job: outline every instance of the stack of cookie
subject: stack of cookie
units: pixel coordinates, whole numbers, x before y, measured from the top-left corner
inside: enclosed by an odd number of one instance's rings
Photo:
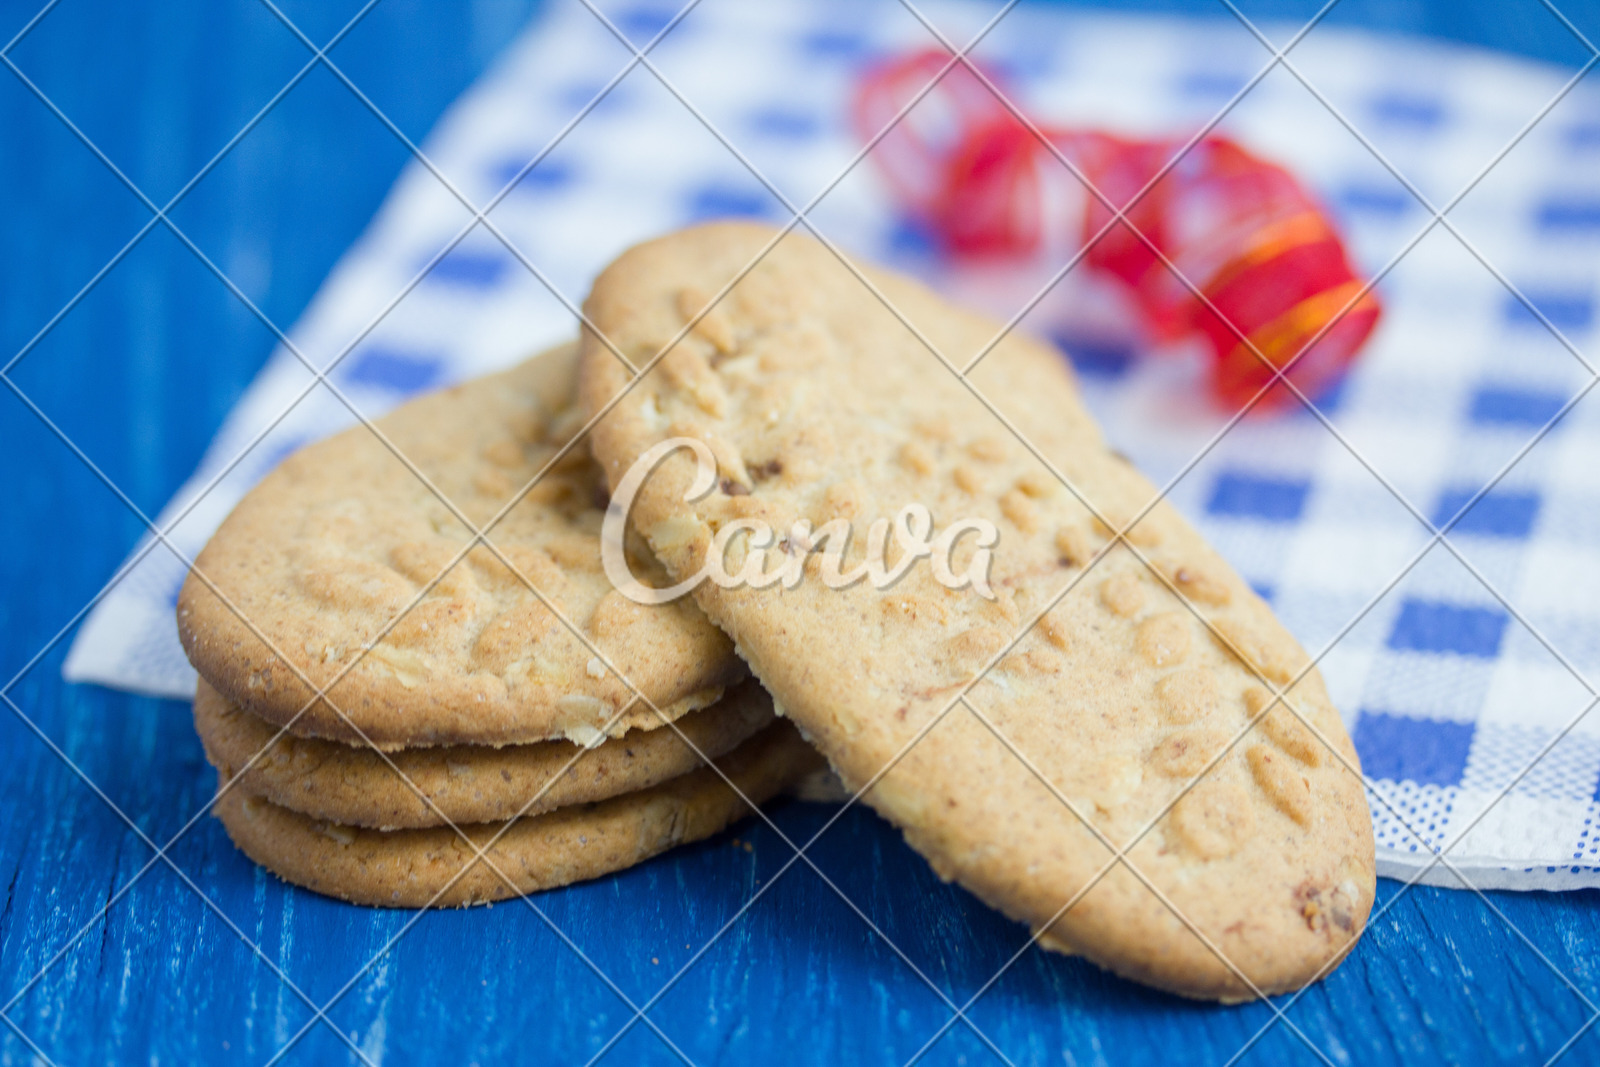
[[[202,692],[196,716],[230,790],[219,809],[237,843],[292,881],[374,903],[414,903],[464,864],[458,836],[428,825],[471,818],[473,841],[518,811],[568,804],[513,824],[493,847],[510,879],[466,875],[440,899],[473,900],[594,875],[716,828],[742,808],[715,770],[683,771],[721,747],[726,777],[757,802],[811,771],[809,748],[784,724],[765,726],[765,690],[850,789],[899,828],[937,871],[1036,931],[1040,944],[1186,995],[1233,1001],[1295,988],[1328,972],[1359,937],[1374,896],[1373,842],[1356,755],[1312,661],[1250,589],[1102,438],[1057,353],[900,277],[849,262],[812,240],[737,223],[688,229],[628,251],[598,278],[587,302],[574,406],[569,356],[546,356],[502,376],[417,402],[379,424],[296,455],[242,504],[203,555],[179,607],[186,648],[219,697]],[[602,518],[626,522],[627,594],[599,549]],[[547,789],[563,738],[597,747]],[[635,593],[675,581],[695,594],[646,608]],[[281,725],[295,736],[250,765],[243,757]],[[593,433],[563,452],[586,419]]]
[[[292,882],[355,902],[399,907],[488,901],[595,877],[714,832],[819,766],[820,760],[773,712],[770,698],[748,678],[728,639],[689,604],[642,607],[611,591],[601,572],[599,532],[605,496],[586,450],[561,451],[578,424],[572,405],[574,348],[568,345],[506,372],[419,400],[376,422],[377,434],[361,426],[293,455],[243,500],[202,553],[179,598],[178,616],[183,644],[201,676],[194,707],[197,730],[224,786],[215,811],[243,851]],[[661,570],[635,550],[631,564],[647,577]]]

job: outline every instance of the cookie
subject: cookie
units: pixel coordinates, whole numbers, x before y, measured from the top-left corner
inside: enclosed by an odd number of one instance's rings
[[[572,806],[506,823],[479,824],[461,828],[486,853],[499,871],[481,862],[454,830],[442,828],[384,831],[355,828],[314,819],[233,788],[219,796],[214,809],[234,843],[253,860],[293,884],[357,904],[396,907],[471,905],[566,885],[631,867],[672,847],[704,839],[752,812],[747,803],[710,767],[595,804]],[[717,762],[719,767],[750,802],[763,803],[816,769],[823,762],[788,723],[774,723]]]
[[[650,449],[676,439],[696,442],[718,469],[703,473],[691,448],[670,451],[632,499],[613,498],[678,581],[700,574],[715,543],[722,573],[762,577],[755,583],[700,582],[696,602],[729,633],[781,711],[801,726],[851,788],[897,825],[940,874],[1041,933],[1041,943],[1178,994],[1231,1001],[1300,987],[1350,951],[1375,894],[1373,837],[1355,752],[1317,672],[1268,607],[1169,505],[1133,467],[1108,449],[1056,351],[953,306],[918,283],[864,266],[859,277],[819,243],[797,235],[777,236],[761,226],[722,223],[684,231],[628,251],[599,277],[585,307],[591,322],[637,367],[683,336],[613,408],[632,374],[611,348],[586,334],[579,369],[588,411],[608,410],[592,441],[615,495]],[[834,521],[853,533],[842,559],[820,531]],[[899,518],[908,534],[872,544],[873,522]],[[939,359],[964,368],[1005,333],[969,375],[981,401]],[[1293,682],[1288,696],[1315,733],[1268,691]]]
[[[582,423],[572,401],[574,351],[570,344],[505,371],[417,399],[376,421],[377,429],[472,523],[482,528],[509,506],[487,535],[515,570],[481,544],[469,550],[470,530],[370,429],[360,425],[291,455],[240,502],[198,557],[179,597],[177,615],[183,646],[200,675],[233,704],[301,734],[390,748],[451,744],[514,744],[564,738],[584,744],[663,721],[642,701],[620,714],[632,693],[522,582],[526,577],[671,719],[708,704],[746,672],[717,628],[686,602],[645,608],[615,593],[602,571],[598,537],[604,506],[604,490],[582,441],[555,459]],[[522,489],[553,459],[554,467],[524,494]],[[301,676],[329,695],[306,708],[314,693]],[[634,561],[648,572],[655,567],[646,550]]]
[[[226,780],[240,775],[239,788],[274,804],[322,821],[385,830],[499,821],[602,800],[652,786],[702,767],[701,755],[715,760],[773,722],[770,699],[756,682],[748,680],[730,689],[715,705],[686,715],[671,729],[637,731],[586,750],[563,740],[501,747],[457,746],[403,750],[387,755],[330,741],[295,737],[232,705],[202,680],[194,702],[195,722],[208,758]]]

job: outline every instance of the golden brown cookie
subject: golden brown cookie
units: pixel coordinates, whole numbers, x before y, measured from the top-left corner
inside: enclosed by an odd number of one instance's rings
[[[379,430],[468,521],[482,528],[516,501],[487,535],[515,570],[482,545],[470,548],[469,527],[367,427],[359,426],[293,454],[243,499],[197,558],[196,566],[233,606],[192,573],[180,594],[177,616],[184,647],[199,673],[231,702],[279,726],[295,720],[295,733],[396,748],[435,744],[511,744],[565,738],[583,743],[662,722],[640,702],[618,717],[631,692],[522,582],[527,578],[671,719],[708,704],[745,673],[727,639],[689,603],[645,608],[616,594],[602,573],[598,539],[605,491],[581,441],[523,496],[521,491],[573,436],[581,421],[572,405],[573,348],[570,344],[506,371],[417,399],[375,422]],[[350,722],[321,699],[295,719],[315,693],[299,676],[322,688]],[[646,550],[634,561],[648,571],[654,565]],[[240,620],[240,614],[261,631],[271,648]]]
[[[313,819],[233,788],[220,796],[214,809],[235,844],[251,858],[290,883],[358,904],[399,907],[471,905],[565,885],[628,868],[673,847],[705,838],[752,812],[739,794],[758,804],[775,796],[823,763],[790,724],[776,722],[717,762],[738,793],[708,767],[643,790],[593,804],[572,806],[505,824],[490,823],[461,828],[480,848],[499,835],[487,852],[497,871],[481,861],[453,829],[442,828],[383,831],[355,828]]]
[[[232,705],[202,679],[194,703],[195,723],[208,757],[225,780],[240,774],[239,789],[283,807],[323,821],[384,830],[501,821],[520,815],[535,815],[567,805],[589,803],[644,789],[702,767],[701,755],[714,760],[773,722],[771,700],[753,679],[737,684],[714,705],[686,715],[669,729],[633,732],[586,750],[566,740],[507,746],[450,746],[396,751],[384,757],[374,751],[323,740],[295,737]]]
[[[759,588],[699,585],[697,603],[730,634],[781,710],[804,728],[849,786],[900,827],[938,872],[1039,931],[1046,946],[1083,955],[1118,973],[1186,995],[1231,1000],[1299,987],[1343,956],[1358,937],[1374,897],[1373,836],[1354,751],[1317,671],[1268,608],[1171,507],[1159,503],[1118,541],[1105,524],[1123,529],[1156,497],[1153,486],[1107,448],[1058,353],[1017,333],[1006,334],[969,376],[986,404],[940,361],[965,368],[1002,332],[1000,324],[960,311],[917,283],[866,267],[860,278],[817,242],[789,234],[704,315],[709,301],[753,262],[775,234],[756,225],[696,227],[632,249],[601,274],[585,307],[592,323],[640,367],[694,321],[694,326],[597,425],[592,445],[615,492],[641,454],[674,437],[699,441],[717,465],[715,489],[686,502],[698,466],[689,449],[669,454],[631,505],[631,519],[676,580],[697,574],[719,534],[724,571],[798,569],[800,578]],[[936,535],[966,519],[994,524],[989,595],[950,580],[983,571],[979,532],[958,539],[942,580],[932,559],[914,559],[899,581],[830,588],[820,528],[838,519],[855,531],[839,572],[863,566],[872,522],[897,518],[909,504],[928,507]],[[589,412],[609,405],[632,376],[610,347],[583,337],[581,388]],[[1297,678],[1289,696],[1328,744],[1267,695]],[[1121,849],[1154,890],[1113,859]],[[904,552],[893,547],[878,565],[892,571]],[[773,530],[769,549],[754,531],[740,520]]]

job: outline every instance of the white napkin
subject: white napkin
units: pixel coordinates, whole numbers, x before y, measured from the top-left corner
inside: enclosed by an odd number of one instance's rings
[[[1593,398],[1576,405],[1452,530],[1401,577],[1432,535],[1394,493],[1440,524],[1514,459],[1592,376],[1477,257],[1518,285],[1580,351],[1592,343],[1600,220],[1600,119],[1594,87],[1580,84],[1448,216],[1473,246],[1436,227],[1385,278],[1386,321],[1343,390],[1322,407],[1333,431],[1307,413],[1242,422],[1191,466],[1226,420],[1196,399],[1195,359],[1139,357],[1097,323],[1075,277],[1025,325],[1067,338],[1108,435],[1161,484],[1180,473],[1171,497],[1257,587],[1315,656],[1348,722],[1369,776],[1381,873],[1458,886],[1451,870],[1428,862],[1437,848],[1477,887],[1544,888],[1600,885],[1600,844],[1591,834],[1600,769],[1600,719],[1580,718],[1600,677],[1599,426]],[[754,213],[785,222],[783,207],[707,129],[706,120],[798,205],[842,173],[859,143],[846,121],[851,93],[866,61],[934,41],[901,5],[705,0],[666,36],[650,58],[702,115],[682,105],[581,5],[561,5],[528,29],[438,125],[424,151],[477,209],[533,158],[541,161],[488,215],[544,279],[478,224],[418,283],[412,282],[474,216],[420,164],[414,162],[290,334],[306,360],[322,368],[349,349],[330,376],[368,417],[419,391],[495,369],[576,332],[572,313],[596,272],[625,246],[701,217]],[[974,55],[1005,72],[1018,100],[1043,119],[1156,135],[1193,132],[1272,58],[1240,23],[1106,16],[1024,5],[1002,18]],[[1300,74],[1438,207],[1449,201],[1556,96],[1570,72],[1479,51],[1322,27],[1288,54]],[[1281,66],[1263,77],[1219,128],[1302,174],[1340,216],[1364,271],[1381,269],[1431,217],[1323,103]],[[239,497],[286,453],[353,420],[288,350],[278,350],[223,426],[197,471],[157,520],[173,550],[192,558]],[[145,542],[87,618],[64,666],[66,678],[186,699],[195,681],[179,647],[171,612],[185,566],[164,544]],[[940,268],[895,211],[869,161],[846,174],[810,214],[817,228],[853,251],[936,276]],[[948,273],[940,281],[1009,313],[1030,294],[1025,281]],[[994,9],[939,2],[921,8],[933,24],[963,44]],[[649,4],[612,10],[616,25],[642,46],[674,13]],[[571,126],[619,73],[621,82]],[[1295,28],[1265,27],[1282,44]]]

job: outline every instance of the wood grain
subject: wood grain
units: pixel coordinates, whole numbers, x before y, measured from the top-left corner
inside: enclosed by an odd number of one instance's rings
[[[649,1017],[693,1063],[903,1063],[951,1018],[945,1003],[816,873],[797,865],[772,882],[791,853],[773,831],[745,826],[612,879],[538,897],[535,903],[425,915],[391,950],[379,953],[411,916],[350,907],[288,889],[234,852],[215,820],[204,818],[172,848],[171,859],[262,952],[263,961],[173,872],[158,864],[97,919],[153,853],[11,710],[0,710],[0,1004],[27,986],[10,1019],[55,1062],[265,1062],[313,1013],[273,971],[278,968],[320,1005],[378,954],[328,1017],[382,1063],[585,1062],[631,1018],[631,1009],[546,922],[555,925],[627,997],[640,1004],[688,966]],[[176,487],[270,348],[271,339],[169,234],[153,233],[13,372],[13,378],[140,507],[152,513]],[[173,193],[303,63],[305,51],[257,5],[188,2],[158,5],[62,4],[12,57],[157,200]],[[1288,1014],[1333,1063],[1542,1062],[1586,1021],[1589,1009],[1485,902],[1469,894],[1418,888],[1378,919],[1353,956]],[[188,199],[174,217],[283,325],[291,323],[397,175],[403,151],[330,77],[315,74]],[[140,532],[136,519],[8,390],[0,396],[0,685],[14,676],[102,585]],[[0,185],[8,221],[0,230],[0,358],[10,359],[149,216],[13,77],[0,77]],[[970,1009],[971,1020],[1017,1065],[1223,1063],[1272,1016],[1267,1007],[1217,1008],[1189,1004],[1112,979],[1082,962],[1030,950]],[[202,806],[214,786],[184,706],[60,683],[60,645],[7,691],[25,714],[150,838],[162,843]],[[851,811],[816,844],[815,862],[941,992],[960,1003],[975,994],[1024,940],[1024,931],[943,883],[875,816]],[[530,9],[522,2],[427,6],[398,0],[381,4],[335,58],[415,138],[470,81]],[[1600,892],[1486,895],[1589,999],[1600,999]],[[632,1027],[601,1062],[682,1063],[658,1034]],[[929,1064],[1000,1062],[962,1023],[930,1050]],[[291,1064],[355,1059],[327,1025],[317,1024],[285,1059]],[[1299,1039],[1279,1024],[1244,1063],[1316,1063]],[[773,811],[779,827],[797,841],[821,828],[829,810],[792,803]],[[30,1050],[15,1031],[0,1027],[0,1064],[29,1063]],[[0,36],[10,39],[34,5],[6,5]],[[1600,1038],[1589,1032],[1567,1062],[1600,1059]],[[766,890],[704,955],[695,956],[756,892]],[[332,12],[310,14],[312,36],[331,34]],[[1379,908],[1398,887],[1380,881]]]

